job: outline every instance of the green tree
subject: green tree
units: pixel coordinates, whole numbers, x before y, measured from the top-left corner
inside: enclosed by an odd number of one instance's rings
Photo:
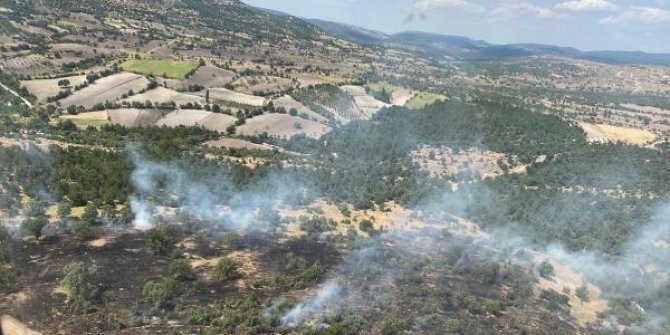
[[[42,231],[44,227],[48,224],[48,219],[44,216],[39,216],[37,217],[30,217],[25,219],[22,223],[22,229],[26,232],[34,236],[36,240],[39,240],[42,235]]]
[[[90,226],[91,225],[95,224],[98,216],[98,212],[96,207],[94,203],[91,202],[86,205],[84,212],[81,218],[83,222],[87,222]]]
[[[65,200],[64,200],[59,203],[57,210],[57,214],[60,220],[64,222],[68,220],[70,217],[72,213],[72,207],[69,201]]]
[[[87,313],[93,310],[94,306],[94,300],[98,292],[97,287],[91,283],[91,278],[97,269],[87,266],[82,262],[75,262],[67,265],[64,270],[64,278],[61,282],[67,294],[67,303],[70,308],[77,313]]]
[[[549,261],[545,260],[540,265],[538,269],[538,271],[541,277],[547,279],[551,278],[555,276],[555,271],[554,267]]]
[[[175,232],[171,227],[165,226],[161,226],[159,227],[153,228],[147,232],[146,239],[147,246],[156,254],[161,254],[166,252],[174,240],[175,236]]]

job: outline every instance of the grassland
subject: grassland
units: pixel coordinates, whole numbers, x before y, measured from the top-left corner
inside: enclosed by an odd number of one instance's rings
[[[405,106],[410,109],[420,109],[428,105],[430,105],[438,101],[444,101],[448,99],[444,95],[425,92],[418,93],[408,101]]]
[[[185,80],[188,73],[198,68],[198,63],[194,61],[190,62],[174,61],[160,60],[143,59],[139,60],[131,60],[125,63],[120,66],[126,71],[146,75],[157,76]]]

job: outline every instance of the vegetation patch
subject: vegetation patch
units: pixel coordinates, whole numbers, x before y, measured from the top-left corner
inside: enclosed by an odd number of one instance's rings
[[[165,60],[139,59],[141,60],[131,60],[121,65],[122,68],[126,71],[132,72],[145,75],[155,76],[178,79],[182,80],[187,78],[187,76],[195,71],[199,66],[198,62],[169,61]]]

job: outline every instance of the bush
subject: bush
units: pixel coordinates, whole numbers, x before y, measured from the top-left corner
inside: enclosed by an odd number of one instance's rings
[[[71,231],[73,235],[79,238],[84,239],[89,238],[90,236],[91,231],[89,222],[82,220],[78,220],[72,224]]]
[[[174,240],[175,236],[175,232],[174,229],[168,226],[162,226],[151,229],[147,232],[146,239],[147,246],[156,254],[161,254],[167,251]]]
[[[143,288],[142,295],[143,293],[144,298],[148,299],[155,307],[159,308],[166,307],[171,300],[174,296],[176,291],[176,282],[171,279],[164,279],[158,282],[151,281],[147,282]]]
[[[183,281],[196,279],[192,271],[188,260],[184,259],[174,259],[169,265],[169,273],[171,278],[176,280]]]
[[[231,249],[236,250],[240,248],[241,244],[241,236],[238,234],[234,232],[229,232],[231,233],[226,233],[223,237],[223,245],[228,248]]]
[[[224,257],[219,260],[216,265],[214,269],[214,275],[216,279],[223,280],[229,280],[233,278],[238,275],[237,271],[239,267],[238,263],[230,259]]]
[[[64,270],[64,278],[61,282],[67,294],[67,303],[70,308],[77,313],[89,313],[93,308],[93,303],[98,291],[96,287],[90,282],[90,278],[95,271],[95,268],[86,266],[81,262],[74,262],[66,266]]]

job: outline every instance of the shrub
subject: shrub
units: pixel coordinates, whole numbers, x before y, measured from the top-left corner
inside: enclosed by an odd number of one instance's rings
[[[188,260],[184,259],[174,259],[169,265],[169,273],[171,278],[173,279],[182,281],[195,279],[190,266]]]
[[[144,297],[152,303],[155,307],[159,308],[166,307],[174,296],[176,291],[176,282],[171,279],[164,279],[158,282],[150,281],[144,285],[142,293]]]
[[[7,265],[0,265],[0,292],[8,293],[13,290],[16,284],[16,277],[12,269]]]
[[[236,250],[240,248],[241,244],[241,236],[238,234],[234,232],[229,232],[231,233],[226,233],[223,237],[223,245],[228,248],[231,249]]]
[[[230,259],[224,257],[219,260],[216,265],[214,269],[214,275],[216,279],[223,280],[229,280],[233,278],[238,274],[237,271],[239,267],[238,263]]]
[[[79,238],[84,239],[89,238],[90,236],[90,224],[86,221],[82,220],[78,220],[72,224],[71,231],[73,235]]]

